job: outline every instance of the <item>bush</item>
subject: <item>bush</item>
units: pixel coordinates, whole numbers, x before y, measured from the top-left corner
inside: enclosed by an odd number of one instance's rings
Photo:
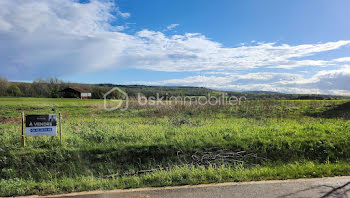
[[[9,86],[7,90],[7,93],[11,96],[17,96],[15,97],[20,96],[22,95],[22,93],[18,86],[14,84],[13,84]]]

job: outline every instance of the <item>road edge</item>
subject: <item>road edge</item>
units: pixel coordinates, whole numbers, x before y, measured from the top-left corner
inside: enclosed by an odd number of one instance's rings
[[[299,182],[316,181],[327,181],[343,179],[349,179],[350,181],[350,176],[338,176],[336,177],[311,178],[288,179],[286,180],[268,180],[258,181],[236,182],[213,183],[206,184],[190,185],[175,186],[153,187],[136,188],[128,189],[101,190],[76,192],[63,194],[43,195],[45,196],[37,195],[24,196],[20,196],[18,197],[34,198],[41,197],[39,198],[60,197],[72,196],[93,195],[98,195],[108,193],[115,193],[136,192],[140,192],[160,190],[184,189],[193,188],[198,188],[228,186],[241,185],[264,184],[287,183]]]

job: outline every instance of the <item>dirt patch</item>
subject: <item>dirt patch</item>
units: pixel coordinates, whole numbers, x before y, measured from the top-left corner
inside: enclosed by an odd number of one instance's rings
[[[45,108],[39,107],[20,107],[15,109],[17,110],[15,111],[24,111],[37,110],[41,110]]]
[[[16,124],[21,123],[21,119],[20,118],[6,117],[0,117],[0,124]]]

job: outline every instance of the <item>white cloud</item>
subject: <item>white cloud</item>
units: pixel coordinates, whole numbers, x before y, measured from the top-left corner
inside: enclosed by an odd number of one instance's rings
[[[130,17],[132,15],[129,13],[125,12],[121,12],[119,7],[117,7],[116,10],[117,15],[118,15],[125,19]]]
[[[329,61],[319,60],[285,60],[287,61],[282,61],[273,66],[269,66],[266,68],[278,68],[287,69],[291,69],[304,66],[317,66],[324,67],[332,65],[334,65],[335,64]]]
[[[307,65],[314,66],[326,66],[330,63],[320,60],[304,60],[296,61],[290,59],[294,58],[299,58],[313,55],[317,53],[336,49],[342,46],[349,45],[350,41],[344,41],[330,42],[321,44],[289,46],[285,44],[281,45],[277,45],[273,43],[265,43],[253,46],[244,46],[233,48],[225,48],[219,43],[210,40],[201,34],[195,34],[175,35],[168,37],[162,33],[148,30],[143,30],[137,34],[143,45],[139,46],[138,53],[143,55],[135,59],[135,65],[131,65],[137,68],[154,70],[159,71],[170,71],[174,72],[189,71],[216,70],[242,70],[263,67],[272,67],[293,68]]]
[[[335,62],[350,62],[350,57],[341,57],[343,58],[339,58],[332,60]]]
[[[345,90],[349,92],[350,92],[350,86],[349,88],[348,84],[350,81],[350,66],[345,66],[339,69],[335,70],[333,70],[321,71],[315,74],[312,78],[303,80],[303,81],[296,83],[302,85],[305,87],[317,87],[323,90]]]
[[[217,76],[213,75],[207,76],[192,76],[181,79],[172,79],[163,81],[149,82],[131,82],[134,84],[159,85],[178,85],[207,87],[216,89],[227,90],[250,91],[254,91],[258,90],[265,91],[273,91],[287,93],[300,93],[329,94],[350,95],[350,88],[347,83],[350,82],[350,66],[345,66],[337,70],[321,71],[309,78],[306,77],[300,74],[284,73],[264,72],[250,73],[242,75],[235,73],[225,73],[224,76]]]
[[[220,43],[214,41],[199,33],[190,33],[168,36],[160,32],[145,29],[134,34],[123,33],[125,26],[121,24],[111,25],[131,16],[129,13],[123,12],[111,1],[92,0],[88,3],[81,4],[74,0],[0,0],[0,66],[1,74],[13,79],[30,80],[39,77],[61,76],[100,71],[125,67],[167,72],[201,71],[206,72],[212,72],[212,76],[196,76],[185,79],[170,80],[164,83],[181,83],[185,85],[206,85],[218,88],[240,89],[284,90],[289,86],[289,90],[304,89],[299,87],[308,87],[313,90],[325,89],[340,90],[346,90],[339,82],[345,82],[348,76],[343,68],[343,73],[327,74],[320,73],[314,76],[313,81],[296,74],[286,74],[266,72],[239,75],[240,71],[259,68],[272,68],[289,69],[307,66],[314,66],[319,68],[330,66],[349,61],[349,57],[341,57],[331,60],[311,60],[310,56],[347,46],[350,46],[350,40],[343,40],[313,44],[292,45],[284,44],[253,42],[249,45],[245,45],[237,47],[225,47]],[[332,83],[322,83],[316,79],[329,79]],[[344,80],[343,81],[331,78],[333,74]],[[175,28],[178,24],[168,25],[168,29]],[[293,84],[297,87],[293,88],[291,82],[301,82]],[[216,83],[207,84],[208,80]],[[219,74],[224,76],[214,76]]]
[[[180,25],[178,24],[172,24],[168,26],[167,27],[166,29],[168,30],[171,30],[177,27],[178,26]]]

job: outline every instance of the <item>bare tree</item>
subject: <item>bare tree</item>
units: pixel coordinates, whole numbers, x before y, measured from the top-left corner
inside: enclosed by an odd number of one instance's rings
[[[6,95],[7,89],[9,85],[8,80],[5,78],[0,77],[0,96],[2,96]]]

